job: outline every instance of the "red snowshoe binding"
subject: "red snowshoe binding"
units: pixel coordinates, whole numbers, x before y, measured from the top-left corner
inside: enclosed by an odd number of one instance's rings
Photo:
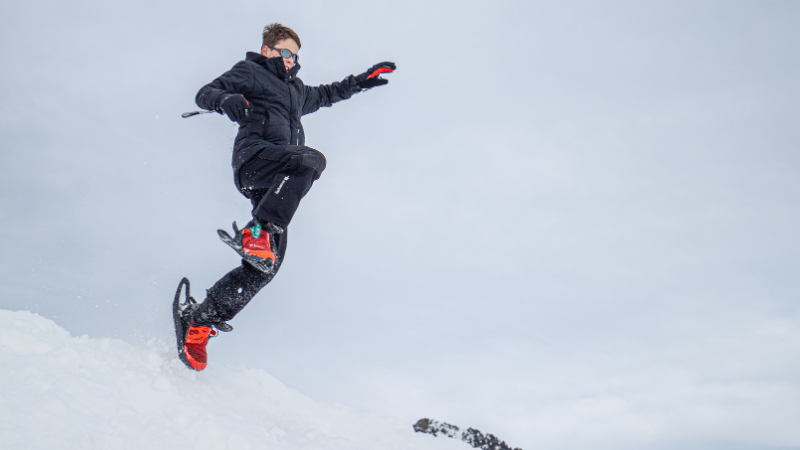
[[[275,235],[283,233],[283,228],[269,222],[264,225],[254,221],[251,221],[244,230],[239,230],[235,221],[232,225],[234,232],[233,237],[223,230],[218,230],[218,234],[221,240],[235,250],[243,259],[262,272],[269,273],[273,272],[275,266],[277,261],[274,251],[276,247],[275,242]]]

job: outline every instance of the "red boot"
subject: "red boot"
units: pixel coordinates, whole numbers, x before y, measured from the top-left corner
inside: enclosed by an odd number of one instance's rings
[[[189,326],[183,345],[183,354],[185,358],[185,362],[195,370],[200,371],[204,370],[207,366],[207,353],[206,348],[209,338],[217,336],[219,332],[214,327],[200,326]]]
[[[264,260],[270,260],[273,266],[276,259],[272,249],[270,235],[267,231],[262,229],[261,225],[256,223],[254,226],[242,230],[242,249],[245,254],[251,255]]]
[[[218,336],[219,332],[215,325],[199,325],[194,322],[192,316],[198,305],[196,301],[190,294],[190,284],[188,278],[183,278],[179,284],[173,303],[173,317],[175,329],[178,355],[182,362],[191,369],[199,371],[204,370],[208,364],[206,347],[210,338]],[[225,331],[229,331],[233,328],[223,322],[219,326]],[[184,301],[179,297],[184,286],[186,287]]]

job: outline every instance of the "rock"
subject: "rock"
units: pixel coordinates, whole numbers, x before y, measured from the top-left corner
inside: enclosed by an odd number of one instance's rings
[[[423,418],[413,425],[415,432],[427,433],[436,436],[440,434],[452,438],[459,438],[473,447],[483,450],[523,450],[520,448],[512,448],[492,434],[485,435],[476,429],[470,428],[459,434],[460,429],[457,426],[437,421],[431,419]]]

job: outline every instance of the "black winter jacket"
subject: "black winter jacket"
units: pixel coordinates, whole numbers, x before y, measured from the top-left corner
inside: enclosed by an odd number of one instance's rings
[[[340,82],[313,87],[305,85],[296,75],[300,68],[297,63],[290,71],[286,71],[282,58],[267,58],[258,53],[248,52],[245,60],[239,62],[230,70],[200,89],[196,97],[196,103],[201,108],[221,112],[220,103],[226,94],[242,94],[250,105],[249,115],[239,125],[239,130],[234,142],[232,166],[236,174],[247,161],[263,152],[269,152],[271,148],[283,147],[287,145],[304,145],[305,139],[300,116],[317,111],[321,107],[328,107],[361,91],[352,74]]]

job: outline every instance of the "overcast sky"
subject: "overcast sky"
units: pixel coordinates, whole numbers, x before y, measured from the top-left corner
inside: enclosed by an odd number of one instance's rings
[[[196,90],[260,47],[262,26],[277,21],[296,29],[302,40],[300,77],[309,85],[338,81],[387,59],[399,65],[389,84],[303,118],[308,144],[326,154],[329,166],[301,205],[291,225],[287,258],[279,274],[232,323],[237,330],[209,344],[211,362],[262,368],[310,397],[398,417],[410,424],[424,416],[490,432],[523,449],[800,449],[800,313],[799,309],[800,143],[800,4],[793,2],[513,2],[225,1],[81,1],[3,2],[0,8],[0,134],[0,229],[7,240],[0,262],[0,308],[32,311],[53,319],[75,335],[122,338],[134,342],[171,338],[170,304],[179,279],[189,276],[196,298],[239,261],[217,238],[215,229],[248,221],[250,205],[233,187],[229,156],[236,125],[218,114],[181,119],[180,113],[193,110]]]

